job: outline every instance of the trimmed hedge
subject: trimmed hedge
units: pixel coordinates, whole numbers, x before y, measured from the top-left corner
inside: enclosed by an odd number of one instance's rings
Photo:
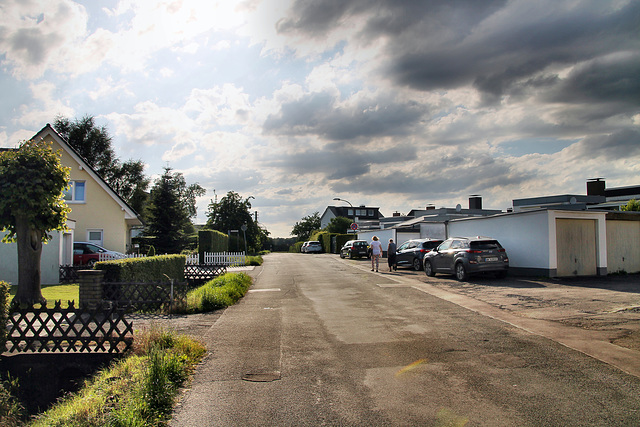
[[[198,246],[199,262],[204,265],[204,253],[208,253],[227,252],[229,247],[229,237],[225,234],[216,230],[200,230],[198,233]]]
[[[142,258],[133,258],[117,260],[99,262],[95,264],[95,269],[105,271],[105,281],[128,282],[165,282],[171,279],[176,280],[180,282],[184,282],[184,270],[186,262],[186,255],[161,255],[158,256]]]

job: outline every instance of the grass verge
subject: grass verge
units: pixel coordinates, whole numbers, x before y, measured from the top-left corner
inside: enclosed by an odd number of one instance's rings
[[[110,368],[103,371],[87,382],[80,392],[60,401],[49,410],[39,415],[30,426],[164,426],[171,415],[172,409],[180,388],[188,378],[205,353],[205,346],[189,337],[156,327],[147,330],[141,331],[134,343],[134,351],[127,357],[117,362]]]
[[[47,306],[52,308],[55,301],[60,300],[64,309],[68,306],[68,301],[75,301],[76,307],[79,305],[79,284],[59,284],[57,285],[43,285],[41,288],[43,297],[47,300]],[[14,297],[17,291],[17,285],[12,285],[10,288],[10,301]]]
[[[187,313],[193,313],[206,312],[231,306],[244,296],[252,283],[251,277],[244,273],[227,273],[206,283],[202,286],[189,292],[187,296]]]

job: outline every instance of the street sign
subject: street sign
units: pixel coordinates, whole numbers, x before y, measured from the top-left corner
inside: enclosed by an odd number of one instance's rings
[[[358,229],[358,224],[356,223],[352,223],[350,227],[352,231],[353,229],[354,231]]]

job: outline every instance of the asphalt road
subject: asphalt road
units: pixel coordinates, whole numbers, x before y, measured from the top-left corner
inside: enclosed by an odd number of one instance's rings
[[[545,337],[436,296],[390,274],[372,273],[362,264],[341,260],[334,255],[270,254],[256,274],[253,288],[238,304],[223,311],[200,336],[211,352],[197,371],[191,388],[186,390],[170,424],[174,426],[323,425],[520,426],[640,426],[640,378]]]

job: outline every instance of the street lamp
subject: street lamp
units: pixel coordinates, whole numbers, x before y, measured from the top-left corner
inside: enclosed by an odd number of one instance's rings
[[[341,201],[346,202],[352,207],[354,206],[347,200],[336,197],[337,198],[333,198],[334,201]]]

